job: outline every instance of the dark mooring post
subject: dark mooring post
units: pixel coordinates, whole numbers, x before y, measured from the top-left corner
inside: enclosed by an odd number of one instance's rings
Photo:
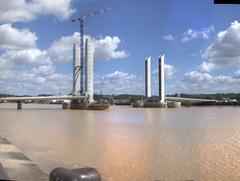
[[[95,168],[84,168],[68,169],[59,167],[52,170],[49,176],[49,181],[101,181],[101,176]]]
[[[17,109],[20,110],[22,109],[22,103],[23,102],[19,101],[17,103]]]

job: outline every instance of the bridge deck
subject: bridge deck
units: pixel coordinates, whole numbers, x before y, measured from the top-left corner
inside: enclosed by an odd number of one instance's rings
[[[3,101],[16,101],[14,102],[20,101],[37,100],[83,100],[88,98],[88,96],[68,96],[64,95],[62,96],[42,96],[24,97],[6,97],[0,98],[0,102]],[[172,97],[165,97],[166,100],[171,101],[184,101],[201,102],[216,102],[216,100],[202,99],[190,98]]]
[[[62,95],[64,96],[42,96],[26,97],[8,97],[0,98],[0,101],[21,101],[36,100],[80,100],[78,99],[83,100],[88,98],[88,96],[68,96]]]
[[[184,101],[199,102],[216,102],[216,100],[204,99],[191,98],[187,98],[175,97],[165,97],[166,100],[173,101]]]

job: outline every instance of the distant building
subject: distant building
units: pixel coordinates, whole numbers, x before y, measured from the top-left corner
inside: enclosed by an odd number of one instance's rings
[[[89,96],[89,103],[90,103],[94,102],[93,97],[93,59],[94,49],[92,43],[91,44],[90,40],[86,39],[85,46],[85,94]]]
[[[74,44],[73,49],[73,94],[76,95],[80,95],[80,88],[81,90],[80,83],[80,75],[81,77],[80,70],[80,47],[78,45]]]
[[[151,97],[151,56],[150,56],[146,58],[145,63],[145,96],[149,98]]]
[[[165,87],[164,72],[164,63],[165,59],[164,61],[165,57],[164,54],[160,55],[158,63],[159,67],[158,71],[159,69],[159,96],[160,102],[164,103],[165,101]]]

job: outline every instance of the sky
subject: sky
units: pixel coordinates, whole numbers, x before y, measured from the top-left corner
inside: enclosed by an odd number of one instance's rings
[[[152,62],[152,94],[156,96],[158,91],[157,68],[158,57],[163,53],[165,54],[165,64],[166,94],[183,93],[217,93],[240,92],[240,5],[214,5],[212,0],[131,0],[60,0],[56,1],[46,0],[1,0],[0,13],[0,93],[22,95],[55,94],[67,94],[72,92],[72,78],[73,62],[72,49],[74,43],[79,43],[79,24],[70,21],[82,14],[114,6],[113,10],[85,19],[84,26],[85,37],[90,39],[94,46],[94,92],[106,94],[144,94],[144,62],[147,56],[151,56]]]

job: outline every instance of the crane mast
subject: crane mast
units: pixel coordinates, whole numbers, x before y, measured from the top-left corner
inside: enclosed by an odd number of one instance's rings
[[[83,46],[83,42],[84,42],[83,38],[84,34],[83,36],[84,30],[83,19],[80,19],[80,76],[81,74],[80,79],[80,95],[83,95],[83,90],[84,92],[83,87],[83,75],[84,65],[83,63],[84,59],[83,55],[84,56]]]

